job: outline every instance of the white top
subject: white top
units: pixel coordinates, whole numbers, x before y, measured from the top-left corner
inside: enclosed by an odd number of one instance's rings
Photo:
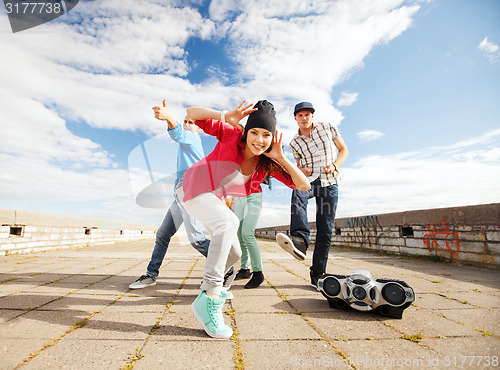
[[[249,175],[242,175],[239,167],[237,170],[223,179],[220,183],[219,187],[212,191],[213,194],[220,198],[225,198],[227,193],[229,193],[232,188],[240,186],[244,186],[250,179],[253,174],[253,172]]]

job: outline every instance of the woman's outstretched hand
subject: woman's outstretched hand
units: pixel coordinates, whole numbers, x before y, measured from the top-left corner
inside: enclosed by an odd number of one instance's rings
[[[238,124],[240,120],[257,110],[259,109],[255,108],[250,108],[253,104],[251,103],[245,106],[246,100],[244,100],[238,107],[230,111],[225,114],[225,121],[233,126],[237,127]]]

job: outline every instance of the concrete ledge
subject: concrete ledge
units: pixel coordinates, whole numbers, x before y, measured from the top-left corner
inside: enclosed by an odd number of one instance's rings
[[[433,256],[448,260],[500,267],[500,203],[482,205],[433,209],[401,212],[336,219],[332,239],[332,246],[340,246],[405,255],[424,256]],[[289,233],[289,225],[284,225],[259,229],[255,231],[258,237],[274,239],[277,232]],[[316,224],[310,223],[312,244],[316,234]]]
[[[0,210],[0,255],[30,253],[65,248],[134,241],[148,239],[154,239],[156,234],[156,226],[123,223],[92,219],[58,216],[13,210]]]

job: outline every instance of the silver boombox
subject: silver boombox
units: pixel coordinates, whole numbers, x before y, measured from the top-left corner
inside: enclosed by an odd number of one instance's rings
[[[360,311],[373,311],[381,315],[401,319],[403,310],[410,306],[415,299],[414,290],[403,281],[390,279],[373,278],[371,274],[368,270],[360,269],[355,269],[352,275],[343,275],[325,274],[318,281],[318,289],[327,299],[331,308],[346,309],[350,307]]]

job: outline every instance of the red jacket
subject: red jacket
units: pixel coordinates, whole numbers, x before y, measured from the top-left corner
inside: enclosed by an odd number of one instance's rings
[[[245,144],[240,138],[244,135],[240,130],[218,120],[208,119],[194,122],[206,133],[215,136],[219,141],[211,153],[188,169],[184,176],[183,188],[184,192],[184,202],[189,200],[203,193],[211,192],[219,187],[221,180],[233,173],[239,168],[244,159],[244,150]],[[249,181],[243,186],[235,187],[228,189],[226,195],[239,196],[245,196],[262,191],[260,185],[268,174],[280,181],[290,188],[295,189],[295,186],[290,176],[282,166],[273,160],[275,167],[271,172],[258,166]]]

